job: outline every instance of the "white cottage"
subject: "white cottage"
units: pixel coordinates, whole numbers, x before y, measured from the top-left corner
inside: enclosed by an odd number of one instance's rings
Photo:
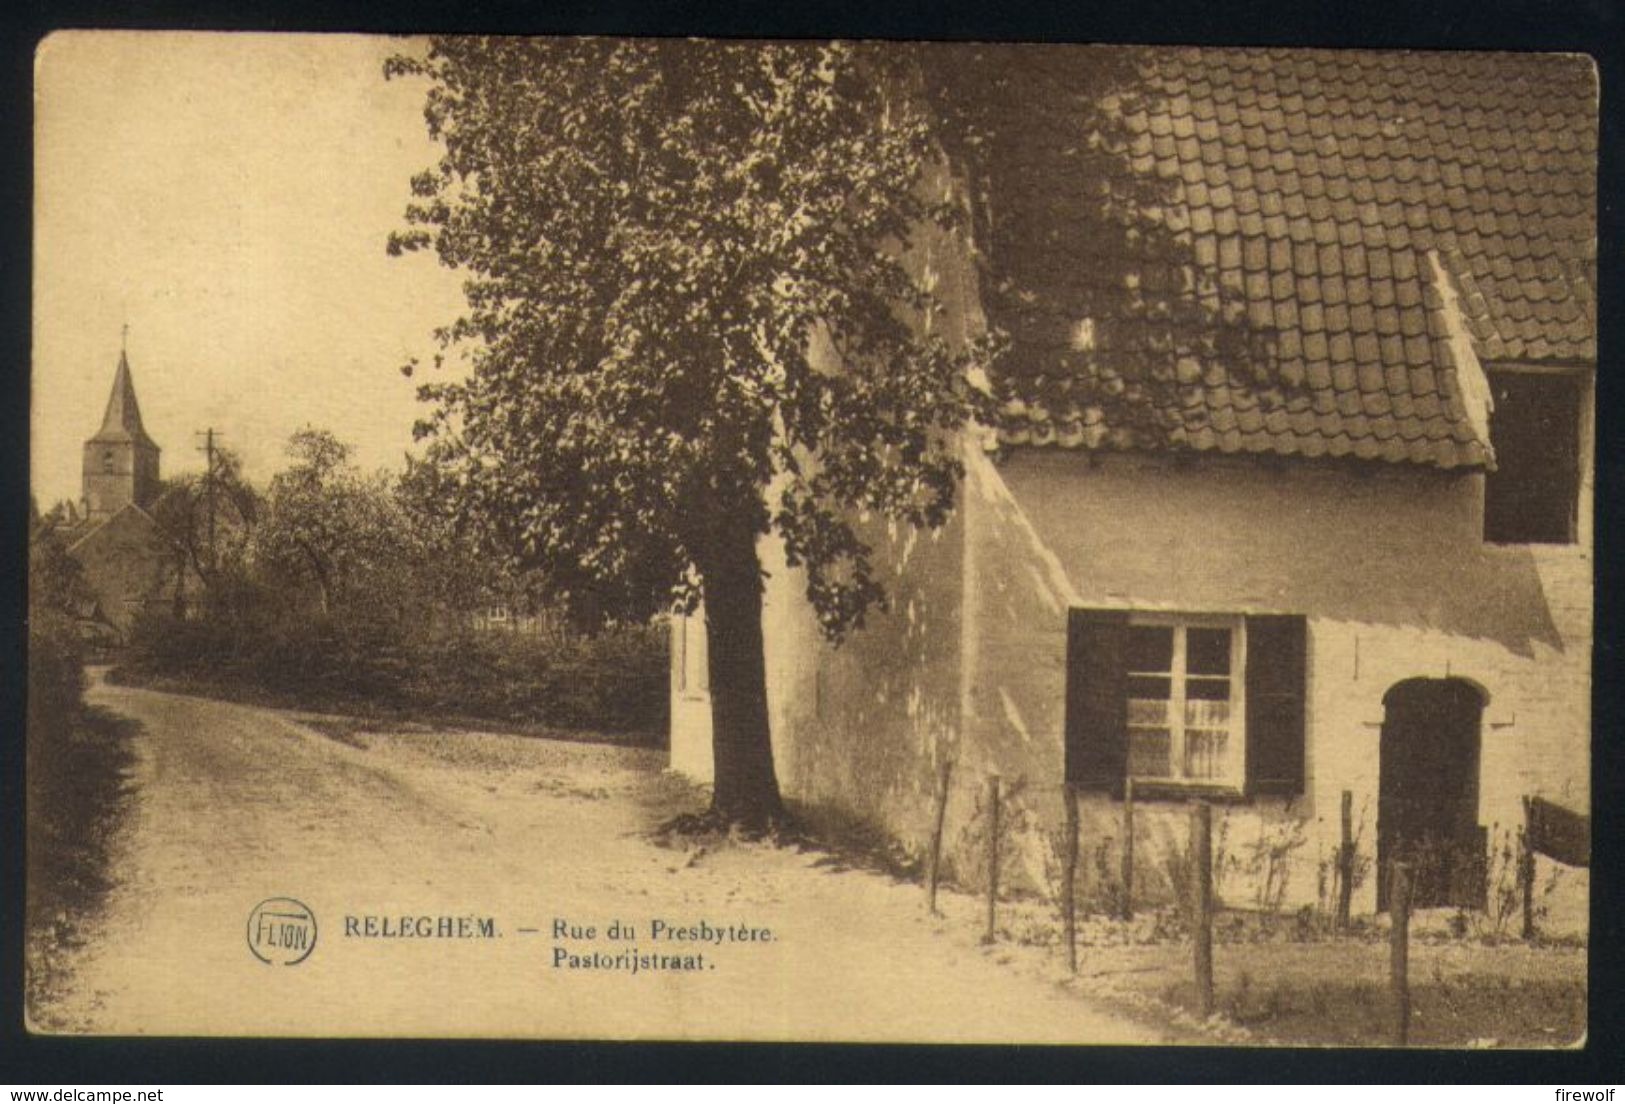
[[[874,531],[893,589],[891,608],[838,650],[821,641],[797,576],[768,547],[767,658],[776,765],[787,796],[866,818],[916,850],[929,840],[942,762],[954,761],[947,840],[950,857],[972,865],[975,793],[990,772],[1012,786],[1019,859],[1029,885],[1052,879],[1063,781],[1084,788],[1084,853],[1107,855],[1118,845],[1124,784],[1133,779],[1144,893],[1156,893],[1159,863],[1182,845],[1192,797],[1219,804],[1220,894],[1232,905],[1290,909],[1323,903],[1347,791],[1364,868],[1403,856],[1419,863],[1418,905],[1482,908],[1505,874],[1495,858],[1523,824],[1525,796],[1589,815],[1597,83],[1585,58],[1196,49],[1136,55],[1147,94],[1123,101],[1122,171],[1162,182],[1162,200],[1135,213],[1163,254],[1145,261],[1144,281],[1170,283],[1242,340],[1183,344],[1150,333],[1156,313],[1023,317],[1020,297],[984,295],[966,249],[944,236],[924,249],[962,336],[992,316],[1015,336],[1008,360],[1029,378],[1077,380],[1077,403],[1013,402],[1000,429],[963,442],[968,474],[954,518],[939,532]],[[711,768],[702,630],[681,617],[673,624],[672,767],[703,779]],[[1149,435],[1096,397],[1113,394],[1116,356],[1157,358],[1163,428]],[[1541,861],[1542,885],[1556,870],[1571,924],[1584,924],[1586,870]],[[1366,876],[1354,891],[1357,911],[1384,908],[1378,878]],[[1085,862],[1085,881],[1116,866]]]

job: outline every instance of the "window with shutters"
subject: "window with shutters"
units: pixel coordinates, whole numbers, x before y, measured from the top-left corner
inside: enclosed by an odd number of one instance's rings
[[[1137,793],[1275,794],[1292,797],[1303,792],[1307,622],[1297,615],[1252,615],[1174,614],[1074,609],[1069,618],[1065,732],[1067,778],[1080,786],[1121,792],[1126,779],[1134,779]]]
[[[1240,786],[1244,777],[1244,625],[1240,619],[1193,621],[1135,617],[1126,631],[1126,673],[1127,774],[1136,780]]]

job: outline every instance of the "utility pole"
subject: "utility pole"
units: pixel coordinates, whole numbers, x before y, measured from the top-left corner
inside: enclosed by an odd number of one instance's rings
[[[205,492],[207,508],[207,536],[208,556],[211,574],[218,569],[216,546],[216,510],[215,491],[216,469],[215,430],[211,427],[202,432],[206,442],[200,450],[206,454]]]

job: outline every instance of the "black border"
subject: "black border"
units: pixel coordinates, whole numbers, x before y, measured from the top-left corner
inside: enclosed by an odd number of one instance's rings
[[[0,709],[0,1084],[39,1085],[234,1083],[849,1082],[1439,1083],[1502,1082],[1574,1086],[1618,1082],[1625,1063],[1619,1004],[1621,921],[1619,812],[1609,797],[1625,793],[1625,757],[1616,747],[1622,716],[1618,623],[1625,450],[1616,432],[1625,383],[1621,343],[1621,147],[1620,88],[1625,79],[1625,15],[1618,0],[1460,0],[1347,6],[1324,0],[1206,3],[1195,0],[1122,0],[1108,8],[1098,3],[889,5],[885,3],[785,3],[760,11],[739,2],[686,7],[649,0],[518,2],[415,0],[387,5],[357,0],[15,0],[0,13],[0,396],[10,432],[0,435],[5,587],[0,589]],[[1596,519],[1597,617],[1592,775],[1596,818],[1591,965],[1591,1034],[1585,1050],[1555,1053],[1193,1049],[375,1041],[64,1039],[26,1036],[21,1009],[23,643],[28,474],[32,53],[46,32],[69,27],[412,32],[558,33],[1035,40],[1130,43],[1575,51],[1591,54],[1598,64],[1602,89],[1598,414]]]

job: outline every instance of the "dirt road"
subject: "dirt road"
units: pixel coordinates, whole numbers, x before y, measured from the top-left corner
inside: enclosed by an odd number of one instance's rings
[[[659,753],[480,733],[350,732],[269,710],[112,685],[96,679],[89,700],[140,721],[134,813],[99,934],[82,954],[63,999],[34,1013],[35,1028],[115,1034],[272,1034],[921,1041],[1154,1042],[1163,1034],[1119,1017],[975,944],[975,901],[950,896],[945,920],[926,916],[919,889],[862,871],[834,871],[813,855],[749,844],[683,852],[649,842],[648,827],[694,802],[693,793],[661,774]],[[317,919],[316,949],[297,966],[264,965],[249,949],[249,916],[258,903],[273,896],[298,899]],[[771,934],[744,942],[696,943],[653,939],[656,920],[673,930],[740,926]],[[697,970],[629,969],[634,956],[701,954]],[[634,938],[609,938],[617,920]],[[555,936],[560,921],[576,938]]]

